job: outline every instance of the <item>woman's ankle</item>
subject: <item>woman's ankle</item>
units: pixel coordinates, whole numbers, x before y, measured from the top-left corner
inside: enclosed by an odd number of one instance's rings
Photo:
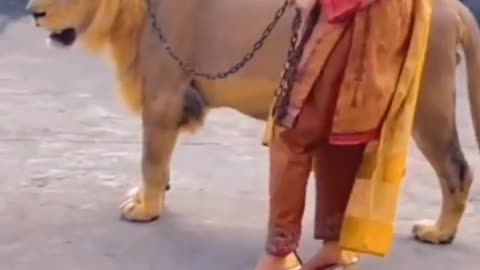
[[[311,259],[306,263],[302,269],[309,270],[316,269],[327,266],[334,265],[349,265],[358,262],[358,258],[351,252],[343,250],[340,246],[338,242],[332,241],[324,242],[323,245]]]

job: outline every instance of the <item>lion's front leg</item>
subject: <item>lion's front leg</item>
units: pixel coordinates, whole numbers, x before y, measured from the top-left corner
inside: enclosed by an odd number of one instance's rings
[[[188,80],[183,77],[181,73],[165,70],[160,70],[153,64],[144,68],[146,73],[143,85],[142,119],[143,131],[143,143],[141,167],[143,180],[141,186],[129,193],[125,201],[121,206],[121,213],[124,218],[131,221],[146,222],[151,221],[159,217],[164,207],[165,195],[167,187],[169,183],[170,165],[171,156],[176,144],[177,139],[180,132],[180,124],[182,117],[185,90],[189,86]],[[166,75],[165,79],[158,79],[158,74]]]
[[[135,221],[146,222],[151,221],[159,217],[164,206],[165,194],[169,180],[169,167],[171,155],[174,148],[179,131],[175,128],[164,128],[156,124],[144,124],[144,132],[142,162],[142,169],[143,179],[142,186],[131,191],[124,202],[121,207],[123,217],[128,220]]]

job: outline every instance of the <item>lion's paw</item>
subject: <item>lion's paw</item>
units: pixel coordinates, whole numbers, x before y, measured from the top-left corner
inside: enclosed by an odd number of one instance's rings
[[[133,188],[127,195],[125,200],[121,205],[121,217],[129,221],[138,222],[149,222],[157,219],[160,215],[164,202],[164,195],[162,194],[155,199],[146,200],[141,188]]]
[[[454,239],[456,234],[456,230],[445,230],[440,228],[435,221],[423,220],[425,221],[420,221],[415,224],[413,228],[413,234],[416,240],[426,243],[438,245],[439,244],[448,244],[452,243]]]

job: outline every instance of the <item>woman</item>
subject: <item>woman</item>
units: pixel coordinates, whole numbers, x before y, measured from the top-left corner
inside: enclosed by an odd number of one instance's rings
[[[306,16],[302,29],[303,51],[293,86],[280,94],[275,103],[269,131],[270,161],[270,211],[266,252],[258,264],[256,270],[283,270],[294,269],[317,270],[349,264],[353,261],[346,251],[351,250],[384,256],[391,244],[396,199],[399,192],[399,183],[404,174],[404,165],[412,121],[413,110],[426,47],[432,0],[296,0]],[[316,183],[315,239],[322,240],[322,246],[311,259],[301,266],[296,252],[301,234],[301,222],[304,210],[307,181],[313,166]],[[388,198],[372,194],[368,189],[378,183]],[[372,235],[376,225],[380,234],[378,242]],[[383,215],[388,222],[378,221],[376,217]],[[362,211],[367,204],[373,204],[368,211]],[[397,156],[388,155],[395,147]],[[384,185],[390,181],[396,185]]]

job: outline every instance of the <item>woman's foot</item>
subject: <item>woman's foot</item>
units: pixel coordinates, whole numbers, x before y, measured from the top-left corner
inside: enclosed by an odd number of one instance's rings
[[[358,262],[358,258],[356,257],[354,253],[342,250],[336,242],[329,242],[324,244],[324,246],[303,266],[302,270],[318,270],[335,269],[334,266],[340,267],[344,267]]]
[[[255,268],[255,270],[298,270],[302,269],[301,262],[298,256],[294,253],[290,253],[290,254],[284,257],[278,257],[267,254],[263,256]]]

